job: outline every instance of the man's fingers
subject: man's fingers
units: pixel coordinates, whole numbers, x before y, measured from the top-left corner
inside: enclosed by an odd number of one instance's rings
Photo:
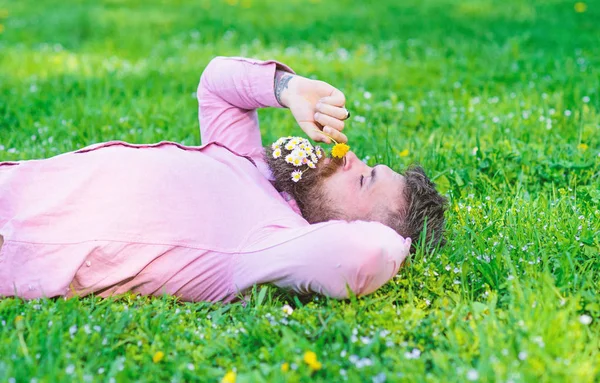
[[[327,135],[323,134],[320,128],[315,124],[311,122],[303,122],[299,124],[302,129],[313,141],[318,142],[322,142],[327,144],[331,144],[331,140]]]
[[[329,126],[341,132],[344,128],[344,122],[336,118],[327,115],[322,113],[317,112],[314,116],[315,121],[316,121],[323,126]]]
[[[322,131],[331,137],[336,141],[339,143],[347,143],[348,141],[347,136],[339,131],[329,126],[325,126]]]
[[[321,98],[320,102],[328,104],[339,107],[343,107],[345,105],[346,101],[344,94],[339,90],[335,88],[332,87],[331,94],[328,96]]]
[[[346,109],[342,107],[339,107],[331,105],[324,103],[318,103],[316,107],[317,112],[333,117],[339,120],[343,120],[347,117],[348,113]]]

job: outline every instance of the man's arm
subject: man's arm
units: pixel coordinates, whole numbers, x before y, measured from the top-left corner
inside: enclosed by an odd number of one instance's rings
[[[256,109],[263,107],[288,107],[305,133],[314,140],[329,142],[329,137],[319,133],[320,129],[338,141],[346,143],[347,139],[341,131],[344,127],[343,118],[347,115],[344,108],[345,98],[341,92],[327,83],[298,76],[288,67],[275,61],[260,61],[242,58],[217,57],[208,64],[201,78],[197,93],[199,104],[199,117],[202,141],[204,144],[216,141],[241,154],[260,158],[262,151],[262,145]]]
[[[359,296],[370,294],[386,283],[397,274],[399,268],[409,254],[411,240],[403,238],[387,226],[376,222],[361,222],[330,221],[326,223],[322,223],[294,229],[278,229],[271,232],[265,241],[255,245],[236,256],[233,278],[238,291],[243,291],[255,284],[270,283],[302,293],[317,293],[343,300],[349,296],[348,290]]]
[[[240,58],[217,57],[212,60],[205,69],[201,77],[197,93],[199,105],[199,117],[202,143],[218,142],[241,154],[259,158],[261,156],[262,146],[257,113],[255,109],[263,107],[281,107],[275,96],[273,78],[278,67],[293,73],[292,69],[274,61],[262,61]]]

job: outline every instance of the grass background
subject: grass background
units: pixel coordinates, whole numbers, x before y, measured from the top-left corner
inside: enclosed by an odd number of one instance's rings
[[[300,299],[269,286],[256,289],[249,304],[216,305],[127,296],[116,299],[0,300],[0,381],[34,382],[77,381],[220,381],[228,371],[236,371],[238,382],[283,381],[373,381],[590,382],[600,380],[600,121],[600,2],[491,0],[453,2],[448,0],[355,2],[351,1],[184,0],[18,1],[0,0],[0,161],[47,157],[101,141],[118,140],[141,143],[169,140],[191,145],[200,144],[194,91],[203,68],[214,55],[234,55],[281,59],[301,74],[326,80],[345,91],[353,117],[346,127],[350,145],[365,162],[387,164],[398,170],[412,162],[421,162],[451,200],[447,247],[434,254],[417,253],[397,277],[375,294],[359,300]],[[260,115],[265,143],[299,131],[286,110],[263,110]],[[314,351],[323,368],[313,372],[303,360],[305,351]],[[287,303],[295,309],[290,316],[281,309]],[[165,354],[161,361],[152,361],[159,351]]]

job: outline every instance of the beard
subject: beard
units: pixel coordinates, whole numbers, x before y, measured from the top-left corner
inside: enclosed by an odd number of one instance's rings
[[[301,179],[296,182],[293,181],[291,175],[294,170],[303,170],[306,166],[300,168],[286,162],[283,155],[277,158],[273,158],[273,149],[270,147],[265,147],[265,159],[270,169],[275,180],[273,183],[275,188],[280,192],[284,192],[294,198],[304,218],[311,224],[337,219],[345,219],[344,215],[339,210],[335,208],[335,201],[326,194],[324,186],[325,181],[335,173],[344,163],[344,159],[334,158],[330,158],[329,163],[324,155],[318,162],[315,169],[309,168],[303,171]]]

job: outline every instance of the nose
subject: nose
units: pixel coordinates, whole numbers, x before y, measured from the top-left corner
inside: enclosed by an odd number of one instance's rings
[[[365,164],[358,158],[354,152],[350,151],[346,154],[345,159],[345,164],[343,168],[344,171],[348,171],[357,166],[361,166],[361,165],[366,167],[366,164]]]

